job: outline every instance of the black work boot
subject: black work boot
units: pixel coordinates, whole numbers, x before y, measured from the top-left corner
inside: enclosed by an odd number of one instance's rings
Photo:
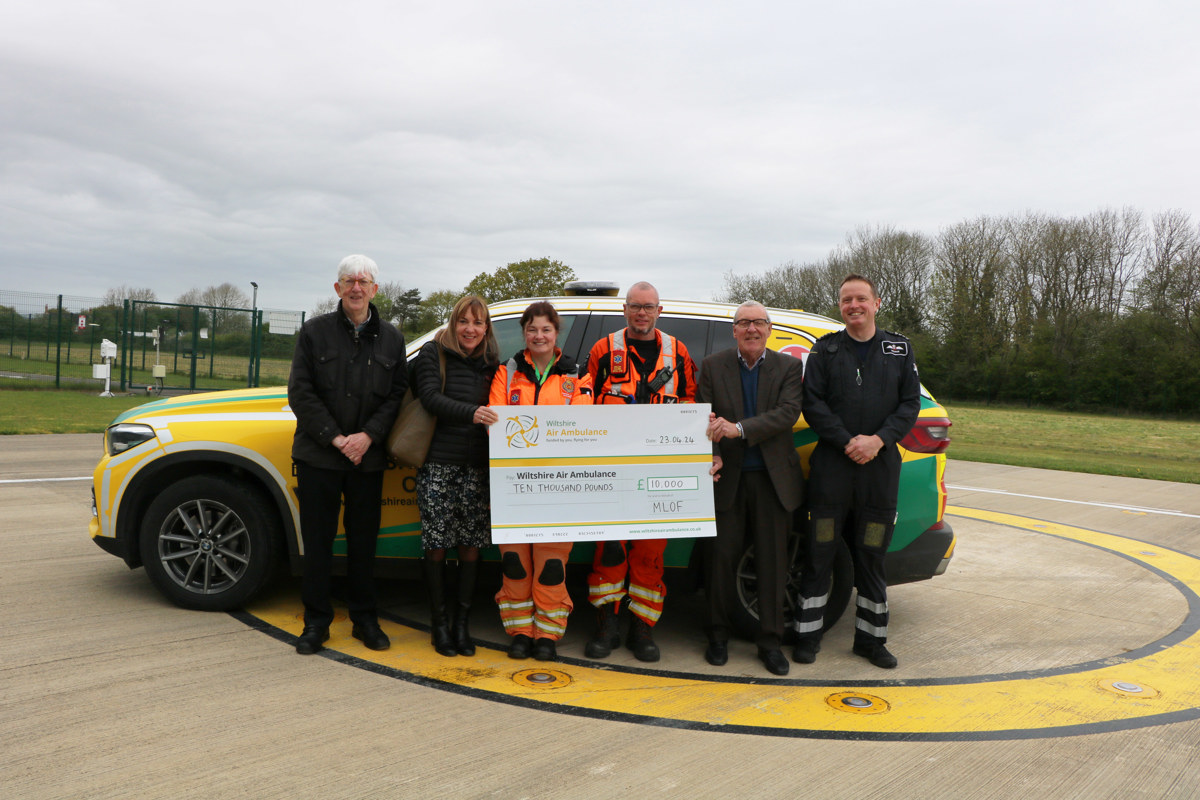
[[[819,636],[803,635],[798,638],[793,651],[792,660],[797,663],[808,664],[814,663],[821,648],[821,641]]]
[[[470,609],[475,588],[478,561],[459,561],[458,573],[457,602],[456,615],[452,631],[453,640],[458,654],[465,656],[475,656],[476,648],[471,637],[468,626]]]
[[[660,651],[652,638],[652,627],[634,613],[626,641],[626,645],[640,662],[657,662],[660,658]]]
[[[604,604],[597,608],[597,631],[595,635],[585,646],[585,656],[589,658],[604,658],[611,654],[612,649],[619,646],[620,642],[619,619],[618,621],[619,603],[614,602]]]
[[[886,648],[885,644],[879,642],[859,641],[855,640],[852,650],[854,654],[866,659],[874,666],[885,669],[895,668],[898,664],[898,659]]]
[[[430,600],[431,618],[431,642],[436,651],[442,656],[456,656],[458,651],[451,634],[446,610],[444,581],[445,569],[445,561],[426,558],[424,568]]]

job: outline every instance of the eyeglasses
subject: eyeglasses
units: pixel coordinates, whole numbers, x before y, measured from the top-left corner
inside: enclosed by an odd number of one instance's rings
[[[641,312],[652,313],[658,309],[658,304],[632,304],[626,303],[625,308],[629,311],[636,313]]]
[[[766,329],[771,325],[768,319],[758,318],[760,319],[740,319],[735,321],[733,325],[740,330],[746,330],[752,326],[761,329]]]
[[[357,284],[365,289],[373,285],[374,281],[370,278],[342,278],[339,282],[348,289],[352,288]]]

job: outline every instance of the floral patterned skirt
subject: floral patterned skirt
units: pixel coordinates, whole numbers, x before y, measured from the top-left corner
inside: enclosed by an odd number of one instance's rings
[[[459,547],[482,547],[490,544],[490,505],[488,468],[440,463],[426,463],[417,470],[417,500],[422,526],[422,547],[426,550]]]

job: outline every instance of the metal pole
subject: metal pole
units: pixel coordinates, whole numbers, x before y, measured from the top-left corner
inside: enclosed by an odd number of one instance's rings
[[[252,312],[250,330],[250,352],[248,368],[248,380],[247,384],[248,388],[252,388],[255,384],[255,356],[258,336],[257,329],[257,302],[258,284],[254,281],[250,281],[253,290],[252,297]]]
[[[62,347],[62,295],[57,296],[56,331],[55,388],[61,388],[61,369]]]

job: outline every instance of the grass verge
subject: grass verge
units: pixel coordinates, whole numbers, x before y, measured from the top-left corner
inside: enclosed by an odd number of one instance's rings
[[[1150,417],[1101,415],[1031,408],[987,406],[964,403],[944,403],[952,421],[949,457],[961,460],[1192,483],[1200,483],[1200,421],[1163,419]]]
[[[109,398],[99,397],[96,390],[82,391],[0,388],[0,434],[97,433],[102,433],[110,422],[123,411],[156,399],[145,395],[120,395]]]

